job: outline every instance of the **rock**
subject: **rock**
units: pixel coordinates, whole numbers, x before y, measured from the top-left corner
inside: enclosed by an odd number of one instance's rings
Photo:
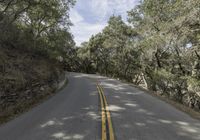
[[[45,90],[44,87],[40,87],[40,90],[43,91]]]

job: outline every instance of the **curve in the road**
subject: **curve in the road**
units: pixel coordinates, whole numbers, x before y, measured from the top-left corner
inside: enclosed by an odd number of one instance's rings
[[[92,75],[76,73],[70,73],[68,85],[53,97],[29,111],[4,125],[0,126],[0,140],[101,140],[102,134],[102,117],[99,111],[99,94],[97,88],[96,81],[98,80],[102,88],[98,89],[104,94],[100,97],[105,100],[106,108],[104,105],[104,110],[108,110],[103,115],[107,118],[107,122],[112,121],[113,131],[113,137],[118,140],[200,140],[200,124],[199,120],[194,119],[187,114],[178,110],[172,106],[134,87],[116,80],[96,75]],[[109,132],[109,136],[111,136],[111,132]]]

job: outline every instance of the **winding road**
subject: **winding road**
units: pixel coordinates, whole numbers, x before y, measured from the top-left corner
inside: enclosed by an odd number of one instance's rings
[[[178,110],[172,106],[134,87],[116,80],[96,75],[91,75],[76,73],[70,73],[68,77],[69,81],[68,85],[53,97],[29,111],[25,113],[13,120],[1,126],[0,127],[0,140],[200,140],[200,121],[192,118],[188,115]]]

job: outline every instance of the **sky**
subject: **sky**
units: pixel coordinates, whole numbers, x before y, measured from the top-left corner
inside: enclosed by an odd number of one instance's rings
[[[72,28],[71,26],[71,31],[74,36],[75,41],[77,46],[79,46],[82,42],[87,41],[88,41],[91,36],[96,34],[100,32],[107,24],[107,22],[110,16],[115,15],[121,15],[124,21],[126,22],[127,16],[127,11],[133,9],[135,5],[137,5],[139,0],[77,0],[76,5],[71,9],[70,14],[70,18],[73,24]]]

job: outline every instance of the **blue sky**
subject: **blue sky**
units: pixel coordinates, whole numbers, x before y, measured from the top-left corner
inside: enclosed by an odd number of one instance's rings
[[[73,33],[76,44],[79,45],[84,41],[88,41],[91,36],[91,35],[95,34],[99,32],[105,27],[110,16],[115,15],[120,15],[122,16],[124,21],[126,21],[127,17],[127,11],[133,8],[134,8],[134,6],[138,4],[138,0],[77,0],[76,5],[71,9],[70,14],[70,18],[73,24],[74,24],[71,28],[72,33]]]

